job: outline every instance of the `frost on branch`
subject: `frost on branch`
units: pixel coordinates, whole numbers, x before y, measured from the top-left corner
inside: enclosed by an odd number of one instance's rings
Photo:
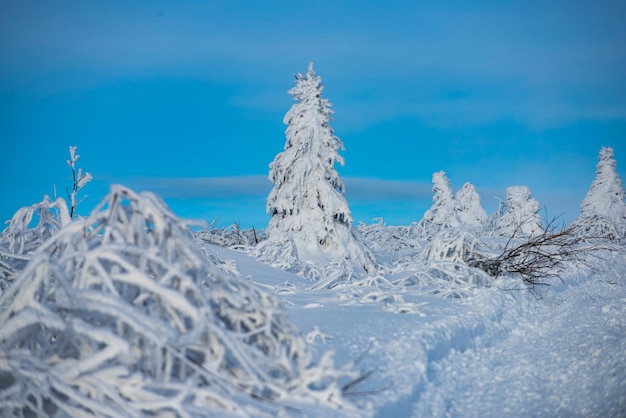
[[[495,220],[495,228],[498,235],[505,237],[513,237],[514,235],[519,238],[524,236],[528,237],[533,235],[540,234],[544,231],[541,218],[539,214],[540,205],[532,196],[528,186],[511,186],[506,189],[506,201],[502,216]]]
[[[67,188],[67,193],[70,203],[70,218],[73,218],[77,205],[85,198],[78,200],[77,198],[78,192],[88,183],[93,179],[92,175],[89,173],[83,173],[81,168],[76,169],[76,163],[80,156],[81,155],[76,154],[76,146],[69,146],[70,158],[67,162],[72,171],[73,183],[71,191]]]
[[[17,280],[0,299],[0,350],[0,416],[224,416],[271,416],[292,405],[301,406],[314,402],[318,408],[352,408],[344,400],[337,380],[348,373],[335,370],[328,353],[317,365],[313,364],[305,342],[272,298],[245,281],[224,275],[210,262],[188,230],[157,197],[149,193],[137,194],[120,186],[114,186],[110,194],[89,216],[69,224],[41,245]]]
[[[394,226],[386,225],[382,218],[378,218],[376,223],[370,224],[366,224],[360,223],[357,228],[366,244],[377,256],[381,263],[390,259],[396,261],[413,254],[421,250],[425,244],[425,240],[420,235],[420,226],[416,221],[408,226]]]
[[[599,161],[596,168],[596,175],[585,198],[582,203],[579,217],[573,222],[573,227],[580,236],[592,238],[607,238],[616,241],[626,238],[626,206],[624,199],[626,194],[621,180],[616,170],[616,163],[614,156],[613,149],[609,147],[602,147],[599,154]]]
[[[70,222],[70,218],[67,206],[64,200],[60,198],[52,202],[48,196],[44,196],[42,202],[26,207],[20,208],[13,216],[9,222],[9,226],[0,234],[0,294],[9,287],[19,272],[23,269],[30,258],[30,254],[39,248],[42,244]]]
[[[344,186],[334,166],[336,162],[343,165],[344,159],[338,152],[344,148],[341,140],[335,136],[330,124],[333,114],[329,100],[322,98],[323,87],[320,77],[316,75],[310,62],[307,75],[296,75],[296,85],[288,92],[296,102],[286,114],[283,121],[287,126],[284,151],[278,154],[270,165],[269,179],[274,185],[267,199],[267,212],[272,216],[266,231],[267,239],[257,247],[256,253],[262,260],[271,264],[285,263],[297,271],[303,269],[296,264],[306,264],[313,269],[340,260],[350,268],[370,272],[375,269],[375,259],[352,225],[352,216],[344,195]]]
[[[258,231],[254,228],[248,229],[241,229],[238,224],[232,224],[226,227],[216,228],[213,221],[210,226],[210,229],[198,231],[195,234],[197,238],[206,243],[212,244],[228,248],[249,250],[251,248],[255,246],[261,241],[265,239],[265,231]]]

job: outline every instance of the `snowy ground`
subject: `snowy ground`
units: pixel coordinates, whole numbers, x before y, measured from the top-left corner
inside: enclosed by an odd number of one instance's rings
[[[459,299],[413,293],[409,289],[401,295],[410,314],[394,312],[401,303],[385,304],[389,294],[375,288],[354,290],[307,290],[311,283],[296,275],[267,266],[237,251],[206,245],[223,260],[235,260],[239,270],[244,276],[282,299],[292,320],[320,352],[334,349],[336,365],[357,362],[356,367],[372,376],[351,389],[353,401],[362,406],[363,415],[382,417],[450,417],[606,416],[626,416],[626,259],[624,254],[602,262],[602,268],[595,272],[585,268],[563,276],[563,283],[557,283],[534,294],[526,290],[502,289],[498,287],[480,288],[471,297]]]

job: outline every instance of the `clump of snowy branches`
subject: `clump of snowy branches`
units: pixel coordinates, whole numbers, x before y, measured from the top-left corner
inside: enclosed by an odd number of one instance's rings
[[[548,285],[551,278],[560,278],[563,271],[575,264],[588,264],[590,259],[601,250],[610,250],[611,246],[605,238],[586,238],[579,234],[573,226],[556,229],[556,218],[548,223],[546,227],[529,236],[522,232],[523,223],[516,229],[496,254],[475,253],[473,258],[468,260],[470,266],[480,268],[495,279],[505,276],[522,279],[525,284],[532,288],[538,285]]]
[[[9,287],[14,280],[16,275],[25,267],[32,253],[62,228],[71,222],[66,202],[62,199],[52,201],[46,195],[42,201],[31,206],[20,208],[12,217],[7,228],[0,233],[0,294]]]
[[[250,249],[266,238],[263,230],[259,231],[254,228],[246,229],[241,229],[238,224],[233,224],[226,227],[220,228],[213,227],[213,224],[209,229],[196,232],[196,236],[201,240],[206,243],[217,245],[222,247],[238,249]]]
[[[205,255],[184,222],[178,220],[156,196],[148,193],[137,194],[121,186],[114,186],[106,199],[87,217],[72,222],[40,245],[17,280],[0,299],[0,416],[153,416],[274,415],[290,407],[316,403],[316,407],[349,410],[353,407],[343,399],[340,379],[353,377],[349,371],[337,371],[328,352],[314,365],[305,342],[274,299],[245,281],[223,274]]]
[[[490,251],[472,229],[461,227],[457,228],[446,228],[442,230],[429,240],[420,253],[397,264],[392,270],[397,276],[395,283],[405,286],[417,286],[426,289],[429,293],[440,294],[445,297],[461,297],[472,293],[475,288],[486,284],[492,280],[482,271],[472,266],[468,262],[478,253],[484,253]]]
[[[421,233],[419,224],[415,222],[407,226],[396,226],[386,225],[382,218],[378,218],[376,223],[370,224],[360,223],[357,228],[365,243],[376,255],[380,262],[386,262],[388,258],[397,259],[401,258],[408,254],[412,254],[422,249],[425,243]]]

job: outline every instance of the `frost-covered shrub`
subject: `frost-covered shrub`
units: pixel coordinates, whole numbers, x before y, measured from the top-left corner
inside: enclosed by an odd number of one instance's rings
[[[472,231],[464,228],[457,228],[455,229],[445,230],[436,235],[429,245],[424,249],[424,259],[431,261],[450,261],[464,263],[473,258],[480,245],[478,238]]]
[[[602,147],[599,154],[599,161],[596,168],[596,175],[585,198],[582,203],[579,217],[574,221],[573,226],[577,233],[584,237],[598,238],[603,237],[616,241],[626,238],[626,204],[624,200],[626,194],[621,180],[616,170],[616,163],[614,156],[613,149],[609,147]]]
[[[0,348],[0,416],[7,416],[225,416],[275,415],[288,404],[298,406],[313,402],[320,408],[352,408],[343,399],[338,379],[346,374],[334,369],[330,354],[325,354],[315,366],[304,341],[273,298],[245,281],[221,273],[202,251],[185,224],[178,220],[157,197],[149,193],[137,194],[120,186],[114,186],[108,197],[87,217],[69,224],[41,245],[15,283],[0,299]]]
[[[376,265],[373,255],[366,247],[352,226],[352,216],[344,195],[344,186],[334,166],[336,162],[343,165],[343,157],[338,153],[343,147],[341,140],[335,136],[330,124],[333,112],[329,101],[321,97],[323,88],[320,77],[316,75],[310,62],[307,75],[296,75],[296,85],[288,92],[296,102],[283,118],[287,126],[284,151],[278,154],[270,165],[269,179],[274,185],[267,199],[267,212],[272,216],[266,229],[267,241],[260,244],[256,252],[262,260],[271,263],[282,263],[286,260],[276,260],[275,255],[288,251],[295,260],[321,267],[336,260],[350,260],[355,267],[363,271],[374,271]],[[276,248],[281,245],[286,247],[284,251]]]
[[[472,266],[471,262],[474,258],[486,256],[492,252],[483,241],[479,239],[474,229],[459,227],[457,228],[445,228],[431,238],[420,252],[395,264],[389,271],[394,278],[394,283],[406,287],[413,287],[424,288],[428,293],[439,294],[445,297],[461,297],[471,294],[478,286],[482,286],[491,281],[488,275],[481,270]]]
[[[228,248],[239,248],[248,249],[255,246],[266,238],[263,230],[259,231],[254,228],[248,229],[240,229],[238,224],[234,224],[223,228],[213,228],[206,230],[197,231],[196,236],[204,242]]]
[[[7,227],[0,235],[0,293],[10,286],[16,275],[23,269],[30,258],[30,254],[36,250],[46,241],[71,221],[67,206],[63,198],[52,201],[45,195],[43,201],[30,206],[21,208],[14,214]]]
[[[371,224],[360,223],[357,228],[368,248],[375,252],[380,263],[387,261],[401,258],[408,254],[413,254],[423,248],[425,241],[422,237],[420,227],[418,223],[414,223],[408,226],[394,226],[386,225],[383,220],[379,217],[378,222]]]
[[[515,279],[521,279],[527,285],[532,288],[538,285],[547,285],[552,278],[559,278],[562,272],[573,265],[577,268],[588,264],[589,260],[596,257],[601,252],[613,249],[605,240],[585,240],[572,228],[563,228],[557,231],[553,226],[554,219],[545,230],[528,237],[510,237],[504,244],[499,246],[496,253],[477,252],[475,256],[467,262],[472,266],[480,269],[494,278],[509,276]]]
[[[528,186],[511,186],[506,189],[506,201],[503,215],[494,221],[496,222],[495,228],[498,235],[505,237],[514,237],[531,236],[542,232],[543,230],[541,217],[539,213],[540,205],[532,196]]]

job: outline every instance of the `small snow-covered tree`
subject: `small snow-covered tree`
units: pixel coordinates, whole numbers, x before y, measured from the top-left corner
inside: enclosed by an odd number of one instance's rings
[[[439,230],[443,227],[455,227],[459,225],[459,221],[456,215],[456,206],[457,206],[450,182],[444,171],[439,171],[432,174],[433,204],[430,209],[426,211],[421,222],[426,230],[434,228]]]
[[[270,165],[269,179],[275,185],[268,196],[266,210],[272,216],[266,231],[268,241],[261,244],[265,249],[272,244],[286,245],[295,250],[297,259],[319,265],[338,259],[348,260],[371,272],[375,267],[373,255],[364,245],[361,238],[352,226],[352,215],[344,196],[345,188],[334,167],[335,163],[344,164],[344,158],[338,153],[345,148],[330,126],[333,112],[329,101],[322,97],[323,85],[313,69],[313,63],[309,63],[307,75],[297,74],[295,86],[288,92],[296,102],[286,114],[283,122],[287,124],[285,150],[278,154]]]
[[[476,229],[483,227],[486,223],[488,218],[486,212],[482,206],[480,197],[475,188],[471,183],[467,182],[463,186],[455,195],[456,203],[456,215],[463,225]]]
[[[528,186],[510,186],[506,190],[505,214],[496,220],[496,229],[499,235],[508,237],[517,236],[515,237],[530,236],[542,232],[543,230],[541,217],[539,213],[540,205],[532,196]]]
[[[581,205],[580,214],[574,223],[575,229],[584,235],[595,237],[609,237],[613,239],[618,239],[626,237],[626,206],[624,199],[626,194],[621,180],[617,172],[613,149],[609,147],[602,147],[599,154],[599,161],[596,168],[596,176],[592,183],[588,192]]]

